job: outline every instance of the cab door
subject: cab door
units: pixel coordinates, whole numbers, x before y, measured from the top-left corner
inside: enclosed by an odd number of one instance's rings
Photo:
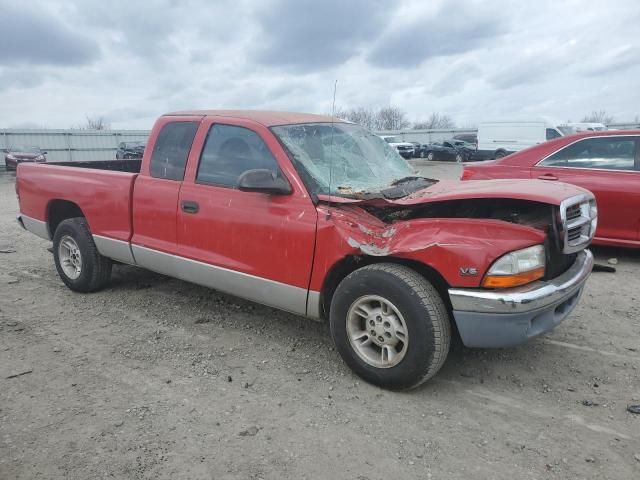
[[[176,217],[179,192],[182,184],[187,160],[201,117],[176,117],[166,116],[158,121],[151,136],[153,147],[149,162],[143,162],[143,167],[134,184],[133,201],[133,235],[131,239],[132,251],[136,264],[155,271],[176,276],[170,264],[170,255],[177,254]]]
[[[585,188],[594,193],[598,206],[598,226],[595,237],[622,242],[637,241],[640,224],[640,182],[638,136],[613,135],[611,136],[600,136],[583,139],[567,146],[540,162],[531,169],[531,178],[553,181],[561,181]]]
[[[177,238],[179,255],[185,258],[181,267],[183,278],[223,291],[300,314],[305,314],[315,242],[317,211],[284,151],[272,133],[262,125],[249,121],[213,117],[203,121],[197,136],[185,179],[179,194],[177,217]],[[246,170],[266,169],[285,180],[291,187],[290,194],[271,194],[238,190],[238,179]]]

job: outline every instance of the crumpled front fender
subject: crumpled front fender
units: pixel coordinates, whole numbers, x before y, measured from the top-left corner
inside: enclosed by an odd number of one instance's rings
[[[393,257],[417,261],[437,271],[451,287],[478,287],[485,272],[496,259],[508,252],[544,242],[545,232],[531,227],[492,219],[445,218],[421,218],[391,223],[385,223],[356,205],[335,207],[320,205],[316,253],[311,284],[311,290],[320,290],[325,276],[336,263],[349,256],[376,257]]]

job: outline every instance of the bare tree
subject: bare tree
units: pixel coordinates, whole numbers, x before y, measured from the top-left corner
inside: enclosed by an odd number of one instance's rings
[[[358,124],[368,129],[372,129],[375,128],[375,123],[376,113],[370,108],[359,107],[357,108],[344,109],[338,108],[336,109],[335,116]]]
[[[360,125],[370,130],[399,130],[409,127],[410,123],[407,118],[406,112],[397,106],[388,106],[376,110],[366,107],[359,107],[346,109],[338,107],[335,110],[335,117],[344,119]]]
[[[358,124],[368,129],[374,129],[375,123],[376,113],[370,108],[360,107],[358,108],[354,108],[349,111],[348,119],[353,122]]]
[[[409,127],[410,123],[406,116],[406,112],[400,108],[395,106],[382,107],[375,113],[374,126],[374,130],[398,130]]]
[[[98,117],[91,117],[87,115],[86,118],[86,123],[80,127],[81,129],[98,130],[106,130],[110,129],[110,125],[102,116]]]
[[[594,109],[590,114],[586,115],[582,118],[582,122],[597,123],[601,123],[606,125],[614,122],[614,116],[610,115],[604,110],[600,110],[596,111]]]
[[[437,129],[454,128],[455,124],[453,120],[448,115],[435,112],[433,112],[426,121],[418,122],[414,123],[413,129]]]

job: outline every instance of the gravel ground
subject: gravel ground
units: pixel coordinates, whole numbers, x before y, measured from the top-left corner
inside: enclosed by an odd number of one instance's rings
[[[520,348],[497,350],[455,349],[436,378],[411,393],[390,393],[361,382],[347,369],[333,348],[327,326],[129,266],[115,266],[111,288],[91,295],[74,294],[57,277],[47,242],[19,229],[14,220],[17,209],[13,174],[0,175],[0,388],[0,479],[107,478],[200,479],[367,479],[402,478],[439,479],[640,478],[640,416],[627,412],[627,404],[640,403],[640,251],[596,249],[599,262],[617,257],[617,273],[593,273],[578,309],[553,332]],[[456,177],[457,165],[417,164],[429,176]]]

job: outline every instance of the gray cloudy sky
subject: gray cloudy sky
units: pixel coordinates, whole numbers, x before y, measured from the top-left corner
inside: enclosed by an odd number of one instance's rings
[[[65,128],[82,124],[86,116],[103,116],[116,128],[150,128],[156,116],[167,111],[195,108],[235,108],[330,112],[334,79],[338,79],[337,104],[342,107],[398,105],[416,122],[434,111],[449,114],[461,127],[489,118],[543,115],[572,121],[595,109],[605,109],[622,122],[640,114],[640,0],[527,1],[321,0],[117,0],[49,1],[0,0],[2,39],[0,43],[0,126]]]

